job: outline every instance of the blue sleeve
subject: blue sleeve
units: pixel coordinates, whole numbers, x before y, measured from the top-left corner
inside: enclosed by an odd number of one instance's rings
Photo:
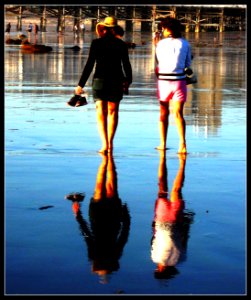
[[[191,65],[192,58],[191,57],[191,47],[189,43],[188,48],[188,49],[185,62],[185,68],[188,67],[192,66]]]

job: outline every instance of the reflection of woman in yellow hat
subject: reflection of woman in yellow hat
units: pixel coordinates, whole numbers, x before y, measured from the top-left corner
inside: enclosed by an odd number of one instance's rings
[[[107,283],[109,280],[109,274],[119,270],[120,266],[119,260],[122,258],[124,248],[129,238],[130,226],[130,214],[126,203],[123,203],[119,196],[118,189],[117,172],[114,160],[112,155],[102,155],[103,158],[97,173],[95,189],[93,196],[90,200],[89,207],[89,223],[82,214],[81,209],[81,203],[84,198],[84,194],[78,193],[66,195],[66,199],[72,200],[72,209],[79,225],[79,228],[87,245],[88,257],[92,265],[92,272],[99,275],[100,283]]]
[[[128,87],[132,81],[132,70],[128,54],[128,48],[125,42],[116,36],[123,36],[123,30],[117,23],[116,17],[105,17],[104,22],[99,22],[96,26],[96,31],[99,37],[92,41],[88,58],[77,87],[75,89],[75,94],[80,95],[83,91],[84,87],[95,65],[95,69],[92,84],[93,98],[96,104],[97,119],[98,129],[100,134],[102,145],[101,149],[98,151],[103,153],[112,152],[113,148],[113,140],[117,129],[119,112],[119,104],[123,97],[124,87]]]

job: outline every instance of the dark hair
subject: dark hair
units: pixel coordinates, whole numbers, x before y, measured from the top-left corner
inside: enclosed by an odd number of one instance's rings
[[[106,27],[105,25],[104,29],[106,30],[104,34],[106,36],[114,36],[114,31],[112,27]]]
[[[184,28],[182,24],[181,24],[179,20],[171,17],[166,17],[168,18],[163,19],[160,24],[161,27],[167,29],[171,31],[172,35],[175,38],[177,38],[181,37],[181,32]]]
[[[154,273],[154,277],[157,279],[171,279],[175,277],[175,276],[179,274],[179,272],[175,266],[168,266],[166,267],[165,267],[163,271],[159,272],[161,271],[156,270]]]
[[[118,26],[118,25],[114,27],[114,29],[115,35],[119,35],[119,36],[123,37],[124,33],[124,29],[120,26]]]

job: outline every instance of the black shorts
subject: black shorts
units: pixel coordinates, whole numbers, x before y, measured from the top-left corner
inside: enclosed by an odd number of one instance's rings
[[[121,80],[115,80],[117,79],[110,80],[98,78],[94,78],[93,81],[92,88],[93,98],[95,102],[99,100],[103,101],[118,102],[123,99],[123,81]]]

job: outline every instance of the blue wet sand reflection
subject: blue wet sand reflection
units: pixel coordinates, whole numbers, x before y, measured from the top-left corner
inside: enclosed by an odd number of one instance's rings
[[[198,77],[198,84],[189,87],[188,100],[185,106],[188,153],[183,171],[177,154],[178,144],[177,128],[171,115],[165,164],[160,153],[154,149],[159,143],[158,121],[159,117],[159,107],[156,98],[156,80],[154,72],[154,50],[150,34],[135,33],[133,37],[137,47],[129,50],[134,80],[128,95],[121,101],[120,122],[116,136],[113,159],[115,172],[106,170],[109,166],[97,152],[101,145],[96,125],[95,105],[92,100],[90,78],[87,86],[88,106],[73,108],[66,105],[72,94],[86,60],[93,35],[89,32],[79,43],[81,50],[75,53],[69,49],[75,43],[71,34],[64,37],[64,42],[58,43],[57,36],[49,33],[43,36],[43,42],[53,47],[53,52],[33,55],[22,53],[19,46],[5,46],[5,256],[5,294],[10,295],[36,294],[87,295],[129,294],[178,295],[200,294],[217,295],[241,295],[246,293],[246,48],[245,32],[226,32],[221,34],[215,33],[199,33],[199,39],[204,46],[198,46],[198,37],[191,33],[187,36],[193,47],[193,67]],[[98,179],[102,180],[102,171],[108,180],[117,177],[110,185],[116,188],[116,196],[112,206],[92,202]],[[159,276],[158,265],[152,258],[153,244],[156,257],[177,263]],[[168,201],[174,184],[179,178],[183,178],[177,188],[182,193],[173,207]],[[160,221],[155,227],[156,202],[158,198],[167,199],[156,203],[163,205],[161,211],[165,226]],[[174,217],[167,222],[166,216],[173,216],[175,205],[182,217],[178,220]],[[79,193],[85,194],[83,201],[67,199],[67,195],[73,197]],[[160,183],[167,185],[168,194],[159,194]],[[216,36],[222,46],[209,44]],[[125,39],[132,39],[131,35],[127,32]],[[109,273],[103,271],[111,266]]]

